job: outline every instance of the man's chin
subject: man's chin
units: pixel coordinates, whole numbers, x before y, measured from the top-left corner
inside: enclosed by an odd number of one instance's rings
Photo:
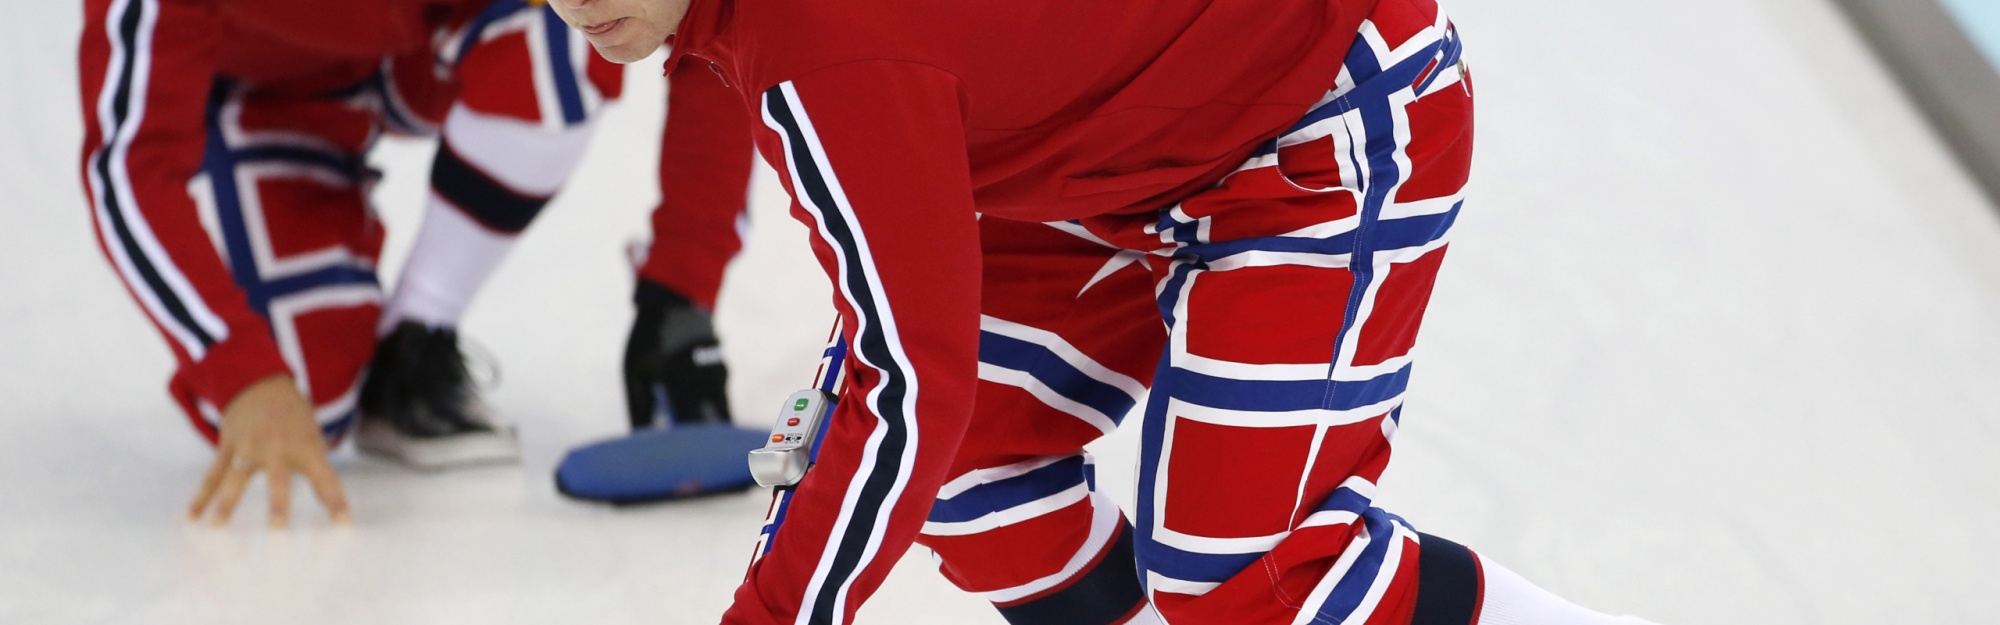
[[[644,59],[650,56],[661,47],[660,42],[648,47],[642,44],[628,44],[600,45],[593,42],[593,46],[603,58],[618,64],[628,64]]]

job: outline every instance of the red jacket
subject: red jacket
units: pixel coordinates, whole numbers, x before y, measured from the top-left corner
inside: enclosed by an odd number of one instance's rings
[[[836,286],[836,304],[853,351],[851,380],[816,466],[799,488],[769,552],[752,570],[725,622],[789,623],[803,610],[813,623],[847,622],[915,537],[951,461],[970,414],[976,377],[980,272],[976,214],[1033,222],[1152,212],[1214,183],[1307,111],[1334,85],[1341,58],[1376,0],[1168,0],[1144,4],[1037,0],[944,3],[927,0],[695,0],[673,40],[676,54],[708,59],[754,114],[758,147],[793,192],[795,214],[815,230],[814,249]]]

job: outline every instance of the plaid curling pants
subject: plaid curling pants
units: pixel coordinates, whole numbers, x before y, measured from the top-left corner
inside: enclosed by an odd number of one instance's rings
[[[1362,26],[1335,86],[1309,113],[1212,188],[1152,214],[1041,224],[983,218],[984,286],[978,398],[969,432],[918,540],[936,551],[945,575],[965,590],[982,593],[1015,623],[1119,623],[1162,618],[1171,623],[1407,623],[1420,614],[1418,560],[1427,536],[1371,503],[1401,417],[1414,342],[1459,209],[1472,155],[1472,92],[1454,27],[1431,0],[1384,0]],[[1129,522],[1097,487],[1083,445],[1108,432],[1144,401],[1136,518]],[[1431,591],[1424,602],[1474,600]]]

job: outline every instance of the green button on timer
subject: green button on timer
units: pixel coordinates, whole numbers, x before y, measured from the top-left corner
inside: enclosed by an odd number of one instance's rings
[[[806,409],[808,404],[808,399],[800,399],[796,401],[793,409],[796,411],[801,411]]]

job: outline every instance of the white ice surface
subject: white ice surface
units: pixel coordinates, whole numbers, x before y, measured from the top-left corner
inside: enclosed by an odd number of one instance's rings
[[[1600,609],[1676,624],[1990,623],[2000,579],[2000,460],[2000,223],[1843,21],[1823,0],[1691,0],[1675,3],[1463,0],[1456,7],[1481,97],[1476,185],[1428,319],[1415,386],[1382,502],[1428,531],[1471,545],[1552,590]],[[506,375],[490,400],[525,428],[525,466],[425,475],[339,453],[358,526],[333,530],[313,509],[288,533],[264,531],[259,495],[229,529],[187,526],[179,518],[209,455],[162,392],[171,357],[97,252],[77,177],[76,2],[19,2],[0,23],[0,444],[0,623],[712,623],[728,603],[762,512],[762,496],[732,496],[648,509],[612,510],[570,503],[553,493],[548,476],[562,449],[623,427],[616,366],[630,312],[623,245],[643,235],[663,92],[655,62],[633,68],[627,99],[606,122],[582,172],[519,246],[467,320],[467,333],[490,351]],[[768,174],[759,174],[751,245],[732,271],[719,322],[734,369],[733,399],[746,420],[762,420],[775,401],[806,382],[829,318],[826,287]],[[998,623],[982,602],[954,590],[914,552],[861,613],[862,623]],[[377,195],[393,234],[384,274],[392,277],[416,224],[428,146],[394,142],[377,154],[389,176]],[[1130,434],[1102,449],[1106,482],[1129,502]]]

